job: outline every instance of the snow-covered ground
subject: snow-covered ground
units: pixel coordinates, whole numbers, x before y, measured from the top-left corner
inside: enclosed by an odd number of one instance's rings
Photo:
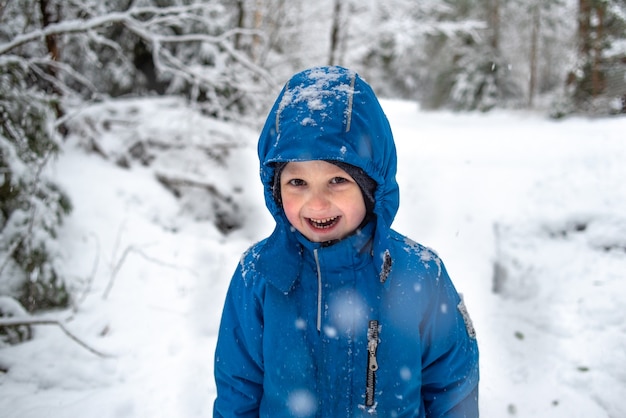
[[[210,417],[215,391],[212,373],[213,354],[223,298],[239,256],[252,243],[272,231],[272,219],[266,211],[257,172],[255,130],[207,120],[174,98],[101,104],[76,117],[86,124],[80,138],[71,138],[49,174],[69,192],[75,208],[61,230],[62,264],[78,294],[74,309],[42,315],[62,321],[67,330],[106,357],[96,355],[66,336],[60,328],[50,325],[36,326],[34,339],[21,345],[0,347],[0,412],[5,418],[72,417]],[[420,112],[414,103],[383,101],[397,140],[402,205],[393,227],[439,252],[473,316],[481,351],[481,414],[485,417],[626,417],[626,320],[626,134],[626,118],[588,120],[577,118],[557,122],[526,113],[457,114]],[[216,213],[226,213],[235,206],[240,216],[227,222],[244,225],[226,236],[217,229]],[[124,162],[126,148],[137,139],[151,146],[149,151],[136,148]],[[91,139],[109,159],[84,150]],[[165,184],[182,196],[178,200]]]

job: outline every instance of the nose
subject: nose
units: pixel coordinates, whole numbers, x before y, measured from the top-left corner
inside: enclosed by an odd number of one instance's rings
[[[329,192],[322,188],[312,190],[307,203],[310,209],[315,210],[322,210],[327,209],[330,205]]]

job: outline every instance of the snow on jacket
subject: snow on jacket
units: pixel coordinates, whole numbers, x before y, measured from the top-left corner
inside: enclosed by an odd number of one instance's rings
[[[258,146],[266,204],[276,221],[274,233],[245,252],[236,270],[226,298],[215,355],[216,397],[213,417],[478,417],[478,349],[470,319],[438,255],[389,228],[399,206],[395,146],[389,124],[371,88],[355,72],[339,67],[318,67],[296,74],[283,88],[266,121]],[[377,183],[374,212],[377,218],[352,236],[330,246],[309,241],[291,226],[272,194],[274,163],[307,160],[343,161],[361,168]]]

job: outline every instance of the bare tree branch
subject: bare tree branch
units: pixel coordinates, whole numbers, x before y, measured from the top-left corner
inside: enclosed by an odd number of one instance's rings
[[[92,39],[119,51],[119,45],[99,35],[94,31],[115,24],[120,24],[152,46],[153,58],[156,66],[164,73],[171,73],[188,81],[192,84],[199,83],[215,86],[217,84],[215,78],[208,77],[199,71],[194,71],[167,51],[164,46],[169,44],[186,43],[206,43],[215,45],[228,56],[261,79],[271,87],[275,87],[275,81],[268,71],[257,65],[245,54],[237,50],[232,44],[237,37],[243,35],[256,37],[261,39],[265,37],[259,30],[240,28],[233,28],[217,36],[199,33],[172,35],[166,34],[168,26],[180,26],[182,21],[202,21],[198,17],[203,10],[208,10],[209,6],[201,4],[162,8],[150,7],[132,8],[124,12],[113,12],[83,20],[76,19],[50,24],[46,27],[16,36],[9,42],[0,45],[0,56],[7,54],[12,50],[31,42],[39,41],[53,36],[84,33],[88,33]],[[76,73],[69,71],[70,75],[93,90],[85,81],[78,78]],[[59,68],[59,63],[55,63],[54,69],[62,69],[68,72],[68,68]]]
[[[56,325],[70,338],[81,346],[97,356],[108,358],[113,356],[106,354],[93,348],[81,340],[69,331],[62,323],[57,320],[47,319],[25,318],[9,318],[5,319],[0,319],[0,327],[34,326],[35,325]]]

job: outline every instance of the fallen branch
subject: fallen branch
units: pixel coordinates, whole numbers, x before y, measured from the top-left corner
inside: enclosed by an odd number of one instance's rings
[[[87,283],[81,295],[78,297],[73,305],[73,312],[76,313],[79,307],[84,301],[88,295],[91,291],[92,285],[94,281],[98,266],[99,262],[100,252],[100,246],[98,238],[95,234],[89,234],[94,238],[97,248],[91,274],[87,277]]]
[[[114,284],[117,274],[121,268],[126,258],[130,253],[134,251],[139,251],[133,246],[128,246],[124,251],[121,257],[117,262],[113,269],[107,286],[103,294],[103,299],[107,299],[112,288]]]
[[[107,299],[113,287],[117,274],[123,265],[128,255],[135,253],[148,261],[164,267],[180,270],[181,269],[187,270],[195,276],[198,276],[196,272],[192,269],[173,264],[167,263],[161,260],[148,255],[140,249],[133,245],[126,247],[122,255],[114,267],[108,284],[103,294],[102,298]]]
[[[100,357],[112,357],[110,355],[103,353],[91,347],[74,335],[60,322],[56,320],[48,319],[24,318],[8,318],[4,319],[0,319],[0,328],[3,327],[31,326],[36,325],[56,325],[70,338],[75,342],[92,353]]]

